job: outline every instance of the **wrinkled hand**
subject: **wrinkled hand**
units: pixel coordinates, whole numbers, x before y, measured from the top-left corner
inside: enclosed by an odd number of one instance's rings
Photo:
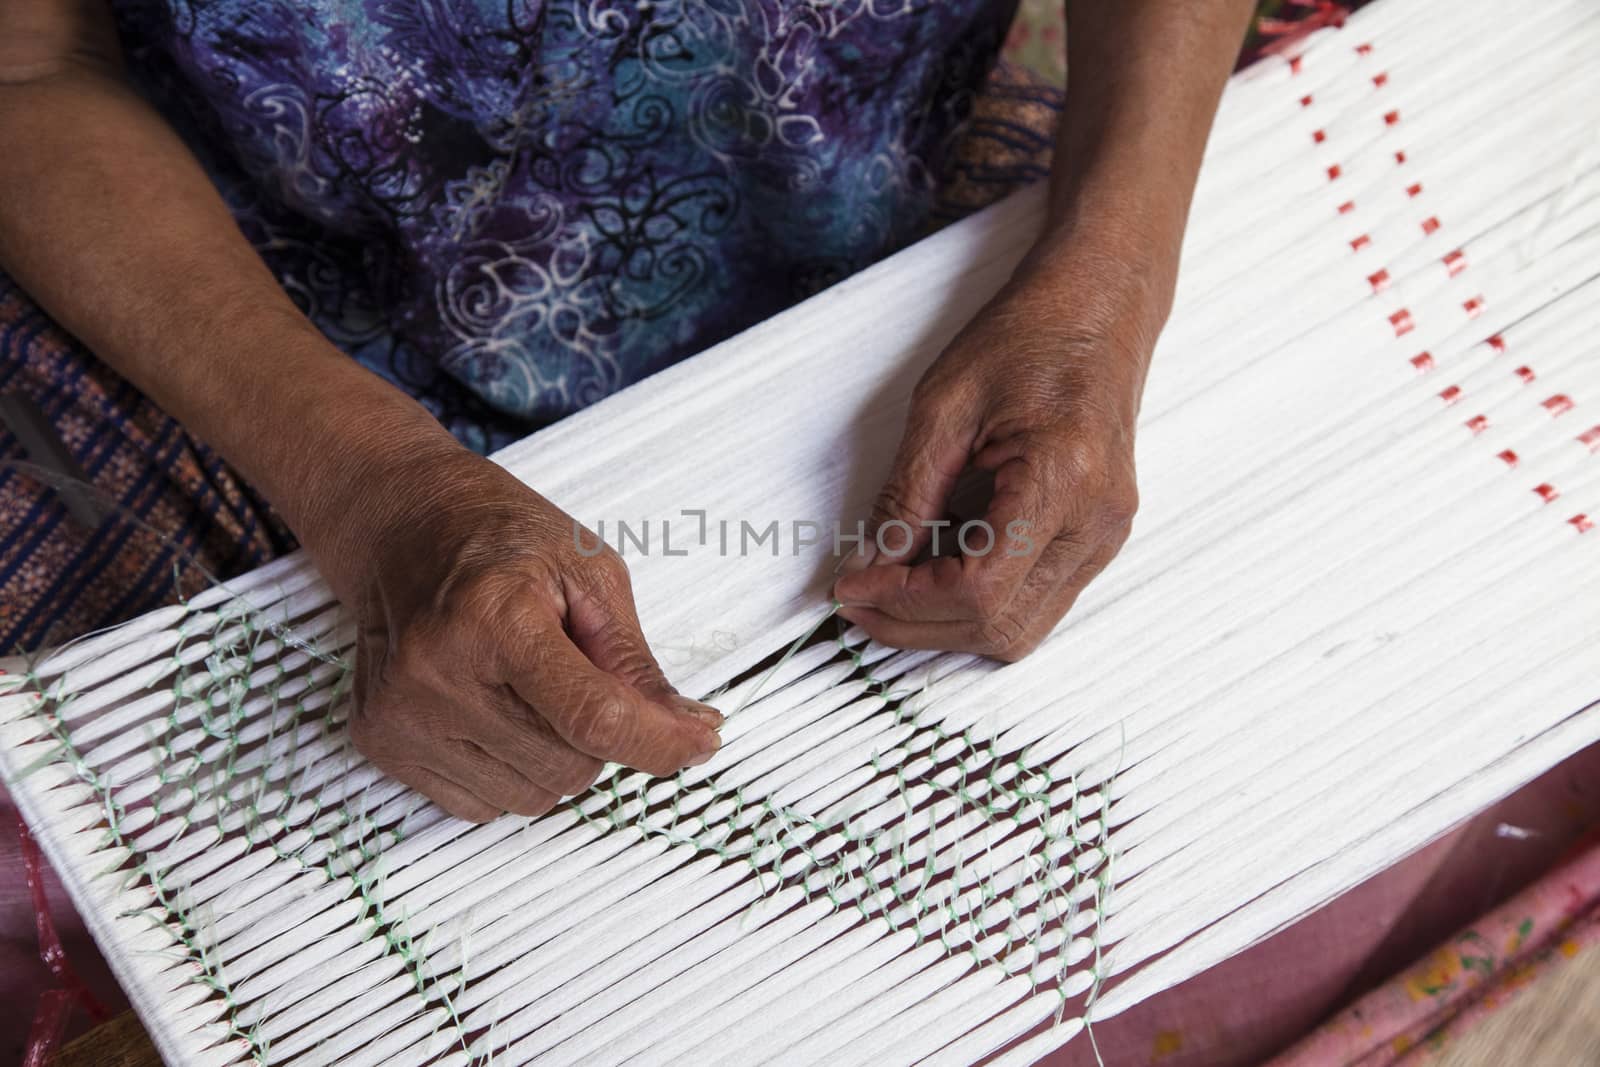
[[[482,822],[507,811],[533,817],[591,786],[608,760],[661,776],[707,760],[719,747],[717,711],[678,695],[668,684],[640,632],[626,566],[609,547],[591,557],[580,551],[573,520],[497,466],[460,449],[414,465],[406,478],[387,477],[348,509],[337,543],[312,547],[320,566],[346,604],[356,610],[360,630],[350,731],[357,748],[379,768],[422,792],[459,817]],[[601,546],[587,531],[582,541],[588,552]]]
[[[849,557],[834,590],[844,616],[884,643],[900,647],[968,651],[1011,662],[1031,652],[1067,613],[1084,587],[1109,564],[1127,538],[1137,505],[1134,462],[1134,425],[1144,372],[1161,316],[1143,298],[1097,289],[1093,267],[1040,277],[1024,269],[951,343],[915,388],[903,441],[871,515],[866,554]],[[960,525],[930,526],[948,517],[952,490],[969,467],[993,475],[993,493],[979,527],[973,527],[954,555]]]

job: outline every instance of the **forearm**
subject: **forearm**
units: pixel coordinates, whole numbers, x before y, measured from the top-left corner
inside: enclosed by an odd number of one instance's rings
[[[1035,258],[1046,264],[1071,261],[1079,272],[1086,260],[1105,275],[1106,289],[1126,292],[1158,331],[1169,309],[1188,210],[1214,112],[1241,43],[1253,5],[1252,0],[1067,0],[1069,81],[1052,172],[1049,221]]]
[[[338,522],[332,500],[399,449],[448,448],[451,439],[420,406],[334,349],[298,311],[242,235],[203,170],[158,115],[98,62],[76,62],[0,86],[0,220],[0,266],[14,277],[53,317],[259,486],[303,539],[323,537]]]

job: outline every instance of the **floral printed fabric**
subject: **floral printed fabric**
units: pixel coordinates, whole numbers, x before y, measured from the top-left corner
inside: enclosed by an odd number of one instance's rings
[[[241,223],[315,321],[359,358],[433,404],[469,444],[485,449],[576,409],[708,346],[873,262],[922,230],[946,153],[1003,41],[1015,0],[369,0],[268,3],[251,0],[120,0],[116,6],[126,48],[148,94],[199,149],[226,190],[248,185],[235,200]]]
[[[205,588],[220,576],[230,576],[263,564],[294,547],[292,535],[260,497],[211,450],[58,327],[4,275],[0,273],[0,396],[36,411],[71,461],[68,472],[45,472],[6,426],[0,423],[0,656],[51,646],[95,628],[116,623]],[[52,485],[40,479],[50,473],[65,474]]]
[[[1510,1002],[1541,975],[1584,952],[1600,952],[1600,837],[1599,833],[1575,848],[1565,862],[1515,897],[1459,933],[1428,956],[1350,1006],[1271,1064],[1275,1067],[1413,1067],[1437,1061],[1458,1037]]]

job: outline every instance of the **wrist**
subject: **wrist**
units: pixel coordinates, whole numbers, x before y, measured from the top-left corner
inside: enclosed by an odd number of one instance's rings
[[[235,438],[223,451],[264,494],[331,579],[333,561],[360,558],[377,530],[402,520],[407,489],[427,486],[426,471],[450,455],[469,454],[419,403],[336,348],[312,328],[298,336],[279,334],[272,340],[270,361],[264,355],[249,362],[271,368],[271,380],[243,390],[230,419],[236,427],[221,436]]]
[[[1130,302],[1163,324],[1170,309],[1196,170],[1174,155],[1174,132],[1121,128],[1087,144],[1064,133],[1058,143],[1045,223],[1025,263],[1034,271],[1073,273],[1081,264],[1093,262],[1097,273],[1120,285]]]
[[[307,458],[292,488],[286,490],[281,512],[327,576],[334,581],[352,562],[374,557],[393,530],[414,525],[429,511],[429,500],[435,498],[441,471],[455,460],[479,461],[418,405],[384,385],[394,397],[379,394],[347,396],[340,410],[321,412],[306,445]]]
[[[1170,310],[1176,270],[1173,259],[1138,233],[1101,224],[1096,227],[1047,232],[1033,246],[1014,271],[1009,286],[1026,294],[1026,300],[1046,327],[1065,329],[1095,343],[1111,342],[1131,360],[1146,364]]]

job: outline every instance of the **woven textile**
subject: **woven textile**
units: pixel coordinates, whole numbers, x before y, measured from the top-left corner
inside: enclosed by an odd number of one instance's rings
[[[719,758],[665,782],[620,770],[546,819],[458,823],[361,763],[342,731],[349,630],[304,561],[291,557],[116,631],[24,664],[0,709],[0,767],[163,1051],[176,1062],[408,1063],[1031,1062],[1103,1020],[1226,959],[1390,864],[1594,740],[1600,582],[1592,340],[1600,211],[1590,100],[1600,16],[1573,0],[1502,28],[1492,2],[1378,4],[1229,87],[1196,202],[1175,312],[1157,355],[1139,431],[1145,510],[1124,553],[1034,657],[1012,666],[876,647],[826,617],[827,559],[816,553],[632,558],[640,617],[675,683],[730,710]],[[1033,192],[974,216],[752,330],[498,454],[498,460],[585,522],[702,509],[713,519],[858,517],[881,479],[911,384],[944,342],[1001,283],[1037,228],[1042,198]]]

